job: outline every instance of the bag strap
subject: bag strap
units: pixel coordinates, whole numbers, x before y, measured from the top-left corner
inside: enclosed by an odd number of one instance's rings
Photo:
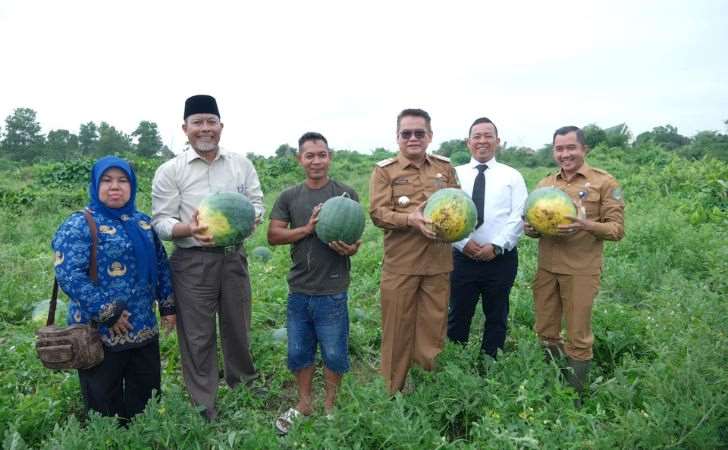
[[[84,215],[90,230],[92,245],[90,255],[89,272],[89,276],[95,284],[98,280],[97,271],[97,251],[98,243],[97,226],[90,211],[87,207],[84,211]],[[54,279],[46,326],[49,326],[54,324],[58,293],[59,286],[58,285],[57,278]]]

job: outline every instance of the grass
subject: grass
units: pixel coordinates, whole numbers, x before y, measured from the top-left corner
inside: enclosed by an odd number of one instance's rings
[[[709,161],[687,162],[662,153],[647,162],[618,150],[601,149],[590,156],[592,164],[614,173],[623,185],[627,200],[627,235],[622,242],[605,244],[605,265],[602,286],[594,307],[595,361],[588,394],[581,409],[574,408],[575,392],[564,385],[557,366],[545,363],[534,336],[530,282],[535,270],[536,244],[526,237],[520,243],[519,271],[511,296],[510,326],[506,349],[494,364],[483,364],[478,355],[482,315],[479,309],[472,328],[473,342],[464,348],[448,345],[434,373],[413,369],[414,393],[389,399],[377,371],[380,334],[378,287],[382,253],[380,232],[368,222],[361,251],[353,258],[349,308],[363,310],[363,317],[352,321],[350,344],[353,369],[344,379],[335,419],[325,420],[320,413],[300,424],[286,438],[276,436],[271,422],[295,401],[293,378],[285,366],[285,344],[272,340],[272,331],[285,325],[286,274],[289,266],[288,247],[275,247],[269,263],[250,258],[253,299],[252,349],[261,375],[257,382],[268,394],[253,397],[245,387],[221,388],[219,398],[220,420],[208,425],[191,405],[182,385],[176,336],[162,336],[163,397],[154,402],[123,431],[110,418],[83,417],[77,377],[71,372],[51,372],[42,368],[33,351],[35,325],[29,319],[33,303],[49,297],[52,269],[49,241],[59,222],[84,203],[84,188],[74,171],[53,169],[43,165],[3,172],[0,188],[33,193],[33,202],[24,204],[22,194],[7,197],[0,211],[0,434],[5,448],[295,448],[515,448],[728,448],[728,336],[726,331],[728,267],[728,203],[720,180],[728,180],[728,165]],[[366,205],[368,178],[373,162],[365,157],[345,156],[334,161],[334,177],[355,186]],[[269,209],[277,193],[301,175],[278,161],[257,161]],[[149,183],[156,161],[138,161],[140,184]],[[523,169],[530,188],[552,168]],[[245,244],[249,250],[266,243],[263,226]],[[139,207],[149,211],[148,190]],[[323,380],[316,378],[319,393]]]

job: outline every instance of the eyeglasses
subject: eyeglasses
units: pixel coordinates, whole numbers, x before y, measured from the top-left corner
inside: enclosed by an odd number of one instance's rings
[[[423,139],[427,134],[426,130],[422,129],[418,129],[414,130],[403,130],[399,132],[399,135],[402,140],[408,140],[414,135],[415,138],[419,140],[419,139]]]

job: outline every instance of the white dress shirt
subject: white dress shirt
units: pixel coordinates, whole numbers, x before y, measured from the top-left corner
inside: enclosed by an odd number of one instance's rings
[[[505,250],[511,250],[516,247],[519,238],[523,233],[522,215],[527,197],[527,189],[522,175],[515,169],[509,166],[498,162],[493,158],[485,163],[488,167],[484,172],[485,179],[484,222],[466,238],[452,244],[461,252],[471,238],[480,245],[489,243],[499,246]],[[483,164],[472,158],[470,162],[455,168],[463,191],[472,197],[473,184],[478,173],[477,165]]]
[[[256,217],[262,217],[264,212],[263,195],[257,172],[249,159],[241,154],[226,151],[221,147],[212,163],[199,156],[192,148],[188,149],[160,166],[154,176],[152,188],[152,224],[161,240],[172,240],[172,231],[175,224],[192,222],[193,214],[202,200],[210,193],[225,192],[238,192],[244,194],[252,203],[256,212]],[[174,239],[175,245],[187,248],[201,245],[198,241],[191,237]]]

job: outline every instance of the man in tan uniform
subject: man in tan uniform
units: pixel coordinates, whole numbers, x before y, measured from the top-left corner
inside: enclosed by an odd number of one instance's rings
[[[433,139],[429,113],[419,109],[406,109],[397,116],[397,138],[400,151],[397,156],[378,162],[370,179],[370,215],[375,225],[384,229],[384,258],[381,276],[382,337],[381,352],[381,371],[391,394],[403,389],[410,366],[413,360],[428,371],[434,367],[434,360],[443,347],[446,330],[449,293],[449,273],[453,270],[451,244],[436,240],[429,221],[422,216],[425,202],[437,189],[449,187],[459,187],[454,169],[447,158],[427,154],[426,149]]]
[[[565,352],[570,370],[567,374],[567,381],[580,393],[584,388],[592,356],[593,336],[591,326],[592,305],[599,288],[604,240],[619,241],[624,235],[624,205],[621,188],[615,179],[605,171],[591,167],[584,161],[587,151],[582,130],[571,125],[556,130],[553,137],[553,157],[561,169],[540,181],[537,187],[554,186],[566,192],[573,200],[579,211],[579,217],[574,217],[572,223],[559,226],[559,234],[553,237],[542,236],[526,223],[524,227],[525,235],[540,238],[539,247],[538,267],[533,286],[536,317],[534,329],[549,355]],[[566,346],[562,344],[561,331],[562,313],[566,318],[567,334]]]

